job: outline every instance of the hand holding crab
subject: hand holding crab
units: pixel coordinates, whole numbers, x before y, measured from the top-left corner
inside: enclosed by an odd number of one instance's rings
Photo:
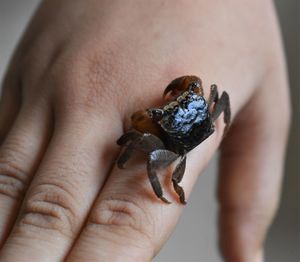
[[[163,191],[157,176],[157,170],[160,168],[165,168],[179,158],[180,160],[172,174],[172,181],[175,192],[178,194],[181,204],[185,204],[185,196],[183,188],[179,184],[183,177],[186,164],[186,154],[210,136],[214,131],[214,122],[224,111],[225,133],[227,132],[231,116],[229,96],[224,91],[219,99],[217,85],[212,85],[208,101],[204,97],[204,93],[201,80],[195,76],[182,76],[172,81],[166,88],[163,95],[166,104],[159,108],[152,108],[142,111],[138,111],[132,115],[132,129],[120,137],[117,142],[121,146],[125,146],[124,150],[117,161],[118,167],[122,168],[135,150],[139,150],[148,154],[147,167],[148,176],[155,194],[159,198],[166,203],[170,203],[163,195]]]

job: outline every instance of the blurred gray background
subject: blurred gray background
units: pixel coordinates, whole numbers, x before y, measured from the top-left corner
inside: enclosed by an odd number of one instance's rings
[[[300,262],[300,156],[300,51],[300,0],[277,0],[275,2],[277,7],[284,38],[288,63],[293,106],[293,123],[289,142],[286,166],[286,175],[284,181],[282,200],[278,214],[271,228],[266,245],[266,262]],[[210,164],[205,174],[200,177],[178,226],[175,232],[155,260],[156,262],[181,261],[200,261],[217,262],[221,261],[217,248],[216,216],[217,208],[215,200],[216,166],[216,157]],[[2,79],[7,63],[20,36],[39,0],[0,0],[0,79]]]

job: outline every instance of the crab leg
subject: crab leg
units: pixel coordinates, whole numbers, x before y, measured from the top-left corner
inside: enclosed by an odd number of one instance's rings
[[[166,203],[170,203],[164,196],[163,198],[163,193],[162,188],[156,173],[157,169],[161,168],[166,167],[176,160],[176,159],[180,156],[175,153],[171,151],[163,149],[157,149],[159,150],[152,151],[149,155],[147,166],[148,176],[155,194],[159,198],[164,202]]]
[[[212,104],[218,101],[219,100],[219,96],[218,92],[217,85],[211,85],[211,89],[210,94],[208,101],[208,107],[210,108]]]
[[[174,189],[178,195],[181,203],[184,204],[186,204],[184,191],[182,187],[177,184],[180,183],[183,177],[185,171],[186,165],[186,155],[183,155],[179,163],[176,167],[172,175],[172,180],[174,188]]]
[[[124,150],[119,157],[117,161],[117,165],[120,169],[124,169],[124,164],[128,161],[132,154],[135,150],[139,150],[148,153],[154,150],[159,149],[165,149],[164,145],[160,139],[154,135],[148,133],[142,134],[138,132],[133,133],[132,132],[128,133],[127,133],[121,137],[118,141],[119,142],[123,144],[124,144],[131,139],[135,139],[132,142],[127,145]]]
[[[121,146],[125,145],[128,141],[132,141],[137,139],[137,138],[142,136],[143,135],[139,132],[135,130],[131,131],[130,131],[124,134],[117,140],[117,144]]]
[[[217,100],[212,113],[212,120],[214,121],[219,117],[222,112],[224,112],[224,121],[226,125],[225,128],[224,134],[226,134],[228,130],[231,119],[231,115],[230,104],[229,95],[224,91],[221,96],[219,100],[218,98]]]

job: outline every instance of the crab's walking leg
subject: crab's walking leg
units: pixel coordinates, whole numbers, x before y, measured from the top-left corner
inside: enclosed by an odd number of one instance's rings
[[[154,150],[159,149],[163,149],[165,148],[163,143],[159,138],[154,135],[148,133],[142,134],[138,132],[136,132],[136,138],[130,143],[127,146],[124,150],[119,157],[117,161],[117,165],[120,169],[124,168],[124,164],[128,161],[132,154],[135,150],[139,150],[148,153]],[[127,141],[135,136],[135,135],[127,133],[128,135],[126,138],[126,134],[121,137],[118,141],[121,139],[121,141],[124,145]]]
[[[136,148],[136,141],[138,140],[135,140],[135,141],[128,145],[124,150],[119,157],[117,161],[117,164],[118,168],[123,169],[124,169],[124,165],[129,159]]]
[[[163,198],[163,193],[162,188],[156,173],[157,169],[166,167],[176,160],[176,159],[180,156],[175,153],[171,151],[163,149],[157,149],[159,150],[152,151],[149,155],[148,161],[147,164],[147,168],[149,179],[151,183],[153,189],[157,197],[159,198],[166,203],[170,203],[164,196]]]
[[[184,204],[186,204],[184,191],[182,187],[177,184],[180,183],[183,177],[185,171],[186,165],[186,155],[183,155],[179,163],[176,167],[172,175],[172,180],[174,188],[174,189],[178,195],[181,203]]]
[[[209,105],[210,107],[210,103],[215,102],[211,115],[212,115],[212,120],[214,121],[219,117],[222,112],[224,112],[224,121],[226,125],[225,127],[224,134],[226,134],[228,130],[231,119],[231,112],[230,105],[230,101],[228,93],[224,91],[221,96],[222,97],[218,98],[218,94],[217,87],[214,85],[213,84],[211,91],[211,93],[209,101]]]
[[[117,144],[121,146],[125,145],[127,142],[136,140],[137,138],[142,136],[143,135],[139,132],[135,130],[131,131],[130,131],[124,134],[117,140]]]
[[[211,85],[210,95],[208,101],[208,105],[210,109],[211,107],[212,104],[217,102],[219,100],[219,96],[218,92],[217,85]]]
[[[229,95],[224,91],[221,96],[219,100],[216,103],[214,109],[212,113],[212,118],[214,122],[219,116],[223,111],[224,113],[224,121],[226,125],[225,129],[227,129],[229,124],[230,124],[231,116],[230,104]]]

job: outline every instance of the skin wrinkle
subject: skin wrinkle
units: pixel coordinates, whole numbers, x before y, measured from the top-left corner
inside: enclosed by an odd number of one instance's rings
[[[80,192],[80,181],[67,181],[66,177],[63,176],[63,174],[71,174],[75,172],[76,171],[76,167],[71,168],[69,167],[64,167],[62,164],[61,166],[53,161],[53,165],[59,166],[59,169],[60,170],[55,170],[47,169],[47,173],[49,174],[46,178],[42,178],[39,183],[35,184],[35,186],[32,190],[30,194],[32,196],[33,196],[37,193],[46,191],[45,190],[45,188],[50,187],[49,190],[50,192],[52,187],[55,189],[57,189],[62,192],[66,192],[68,196],[70,196],[73,201],[76,202],[75,200],[79,197],[81,197]],[[82,173],[82,178],[86,175],[85,171],[81,171]],[[40,187],[45,187],[44,190],[39,190]],[[56,177],[57,174],[62,174],[57,176]]]
[[[1,175],[13,178],[14,179],[19,181],[20,183],[25,184],[26,184],[27,181],[26,176],[26,172],[24,172],[21,168],[14,164],[13,164],[14,162],[9,163],[7,162],[0,163],[0,171]]]
[[[103,225],[123,226],[131,228],[136,231],[146,236],[150,241],[151,239],[150,234],[146,232],[149,231],[149,228],[143,228],[145,224],[148,225],[153,223],[149,223],[150,218],[147,214],[148,212],[143,209],[140,204],[133,200],[128,200],[124,197],[115,195],[107,199],[101,199],[97,209],[92,213],[90,218],[89,223]]]
[[[33,192],[30,193],[30,196],[32,200],[42,201],[45,200],[45,202],[47,197],[44,197],[43,195],[44,193],[56,191],[59,192],[61,192],[61,194],[66,194],[66,197],[62,197],[61,200],[70,199],[73,203],[77,203],[76,198],[73,193],[65,187],[61,185],[58,183],[53,183],[53,181],[50,182],[52,183],[41,183],[37,185],[36,186]],[[66,209],[70,209],[67,204],[63,204],[63,201],[59,201],[61,202],[60,205]],[[76,217],[74,212],[72,212],[72,214],[75,218]],[[48,202],[50,201],[52,200],[48,200]]]
[[[50,228],[56,229],[70,236],[72,236],[78,231],[74,229],[77,228],[78,221],[76,221],[79,205],[75,204],[76,202],[73,201],[71,196],[65,189],[60,186],[52,184],[44,184],[39,186],[49,187],[50,186],[55,188],[53,191],[53,189],[46,191],[45,190],[37,191],[28,197],[28,200],[23,209],[22,213],[21,224],[31,224],[37,227],[41,226],[42,227],[52,229]],[[51,221],[46,217],[55,218],[55,219]]]
[[[65,214],[71,214],[70,210],[54,202],[48,201],[35,201],[34,200],[35,204],[31,204],[31,208],[25,208],[22,219],[20,217],[19,226],[20,228],[25,227],[33,227],[40,229],[57,231],[61,234],[71,239],[75,232],[72,232],[71,226],[71,219]]]
[[[127,247],[129,247],[146,251],[146,253],[154,254],[154,243],[152,243],[152,239],[146,234],[143,233],[139,230],[134,229],[130,226],[122,225],[123,226],[118,225],[114,225],[110,226],[109,225],[101,224],[87,223],[87,229],[85,235],[87,237],[86,241],[87,241],[92,241],[91,246],[95,244],[92,237],[89,240],[88,236],[89,234],[93,235],[97,234],[101,234],[101,242],[108,244],[113,243],[115,246],[115,248],[106,250],[99,250],[100,253],[105,252],[111,253],[115,251],[116,257],[121,256],[123,251],[126,255],[135,254],[140,255]],[[110,257],[110,254],[107,255]]]
[[[11,144],[5,144],[6,154],[1,156],[0,152],[0,193],[9,197],[13,198],[17,200],[21,199],[24,194],[25,190],[27,187],[29,182],[28,175],[26,171],[22,170],[22,167],[18,166],[15,161],[14,156],[14,151],[17,147],[10,143]],[[18,155],[20,155],[20,151],[19,153]]]
[[[10,173],[4,173],[6,174],[1,173],[0,176],[0,194],[8,197],[17,200],[21,199],[24,195],[25,191],[26,185],[24,187],[23,181],[18,178],[18,177],[13,175]]]

